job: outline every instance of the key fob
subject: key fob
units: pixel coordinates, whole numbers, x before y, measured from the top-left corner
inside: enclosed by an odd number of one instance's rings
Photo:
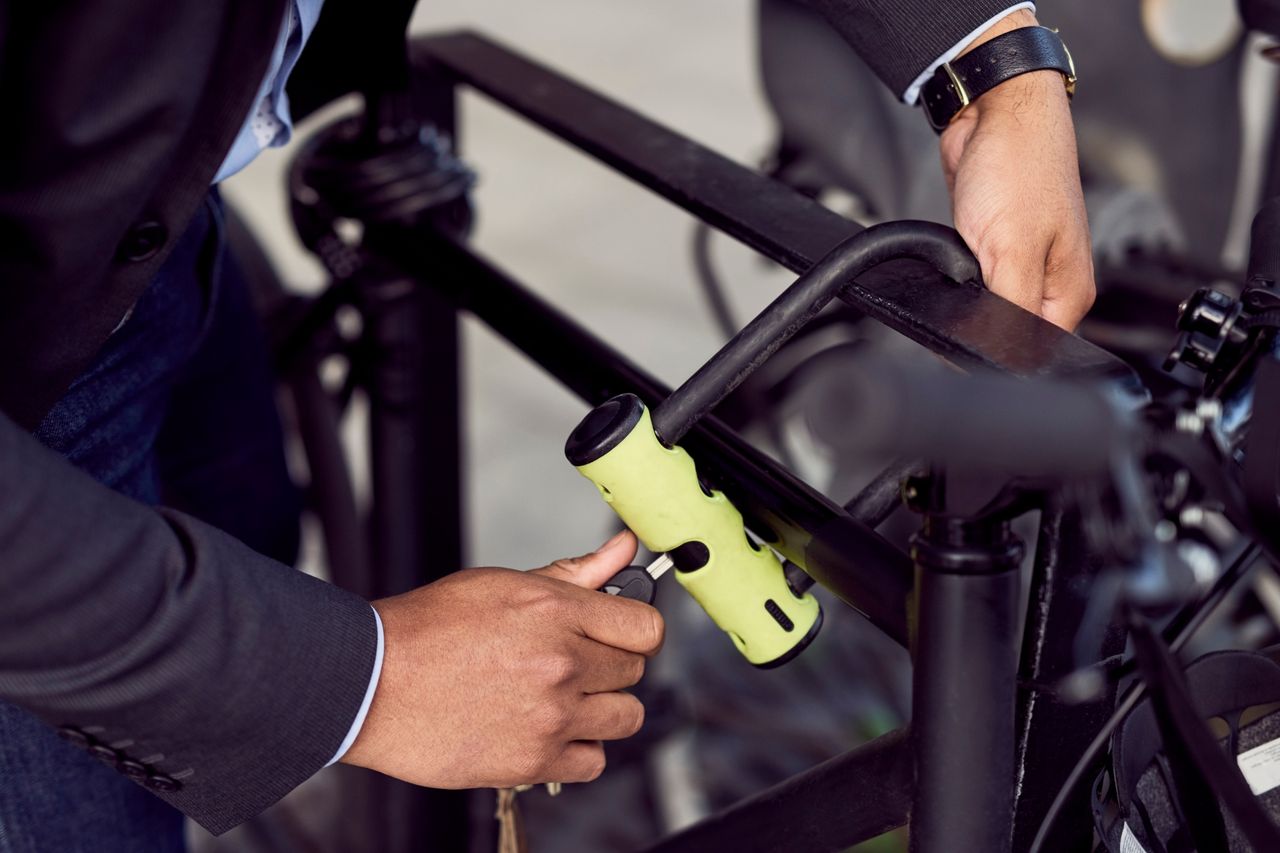
[[[646,570],[639,566],[632,566],[618,572],[601,587],[601,591],[611,595],[615,595],[652,604],[656,593],[656,584]]]

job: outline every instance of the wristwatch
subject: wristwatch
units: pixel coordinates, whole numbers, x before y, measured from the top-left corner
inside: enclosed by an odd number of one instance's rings
[[[922,87],[920,102],[931,126],[939,135],[972,102],[989,90],[1015,76],[1035,71],[1052,69],[1062,73],[1069,98],[1074,95],[1077,77],[1072,57],[1056,31],[1046,27],[1032,26],[1016,29],[985,42],[959,58],[942,64]]]

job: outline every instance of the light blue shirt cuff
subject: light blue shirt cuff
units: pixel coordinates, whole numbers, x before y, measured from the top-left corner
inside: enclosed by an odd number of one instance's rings
[[[338,762],[350,748],[358,736],[365,720],[378,684],[384,656],[384,635],[382,622],[375,608],[374,611],[377,644],[374,663],[369,684],[357,714],[347,734],[332,759],[325,765],[326,767]]]

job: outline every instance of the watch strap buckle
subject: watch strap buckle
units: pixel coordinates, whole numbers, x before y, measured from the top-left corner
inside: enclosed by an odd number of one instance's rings
[[[939,91],[952,97],[943,98],[941,94],[936,94],[931,98],[924,98],[925,113],[932,128],[939,133],[951,124],[958,115],[972,103],[972,96],[962,80],[953,68],[950,62],[943,62],[935,72],[935,76],[944,75],[948,84]]]
[[[1074,60],[1068,47],[1064,42],[1062,47],[1067,59],[1069,69],[1068,73],[1064,75],[1066,92],[1069,98],[1073,98],[1076,92],[1078,77]]]

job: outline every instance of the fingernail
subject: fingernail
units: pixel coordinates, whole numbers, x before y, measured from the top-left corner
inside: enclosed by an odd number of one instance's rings
[[[610,549],[621,541],[627,534],[627,530],[622,530],[597,549],[597,553]]]

